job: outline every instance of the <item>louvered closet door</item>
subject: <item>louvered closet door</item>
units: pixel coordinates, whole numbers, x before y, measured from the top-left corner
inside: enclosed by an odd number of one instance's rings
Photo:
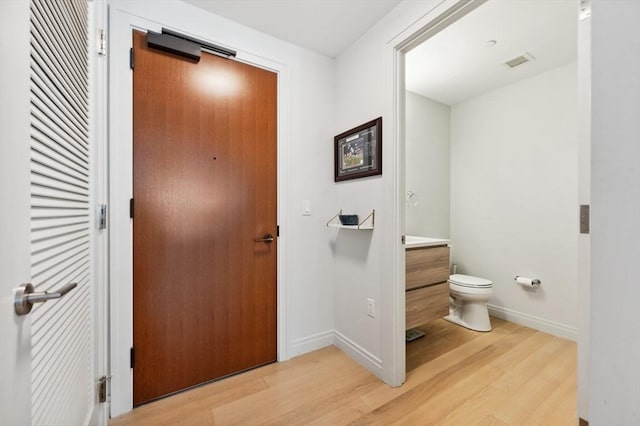
[[[32,424],[71,425],[87,424],[94,405],[92,320],[91,263],[91,228],[90,189],[91,179],[89,135],[88,62],[88,6],[86,0],[31,0],[31,281],[38,291],[53,291],[73,281],[79,285],[62,299],[35,305],[31,314],[32,372]]]

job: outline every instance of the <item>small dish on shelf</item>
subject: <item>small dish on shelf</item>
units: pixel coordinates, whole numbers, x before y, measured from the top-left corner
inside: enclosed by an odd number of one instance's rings
[[[359,216],[354,214],[350,215],[343,215],[341,208],[327,223],[327,227],[344,229],[367,230],[373,230],[375,222],[375,210],[371,210],[371,213],[362,220],[359,219]]]
[[[359,224],[358,219],[358,215],[345,215],[341,214],[338,216],[341,224],[343,225],[352,226],[357,225]]]

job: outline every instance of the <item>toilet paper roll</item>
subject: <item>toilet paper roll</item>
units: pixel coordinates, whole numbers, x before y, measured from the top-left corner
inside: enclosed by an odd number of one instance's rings
[[[522,286],[529,287],[534,287],[540,285],[540,280],[538,279],[534,279],[520,276],[516,276],[515,279],[516,283]]]

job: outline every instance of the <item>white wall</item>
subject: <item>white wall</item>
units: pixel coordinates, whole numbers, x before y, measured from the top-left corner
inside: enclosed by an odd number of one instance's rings
[[[407,91],[406,95],[405,130],[406,152],[405,173],[406,179],[405,183],[406,189],[415,192],[418,197],[418,204],[414,206],[409,205],[406,209],[406,235],[449,238],[450,232],[450,107],[415,93]]]
[[[640,286],[637,281],[640,233],[640,73],[640,57],[629,52],[637,52],[640,47],[640,27],[637,22],[640,11],[640,2],[593,0],[592,5],[591,29],[592,85],[591,218],[591,336],[589,415],[589,425],[640,425],[640,387],[637,382],[640,375],[640,340],[638,336],[638,301],[640,297]]]
[[[110,5],[110,76],[112,112],[111,121],[111,149],[123,156],[112,158],[111,178],[125,182],[124,188],[111,188],[111,230],[118,226],[123,230],[129,227],[125,202],[131,195],[125,177],[130,171],[130,150],[124,144],[130,144],[130,118],[130,77],[126,58],[131,37],[131,23],[168,27],[186,32],[196,37],[236,49],[241,60],[268,64],[279,71],[279,162],[278,166],[279,194],[278,212],[280,229],[279,250],[279,312],[287,314],[279,328],[279,338],[285,337],[284,348],[279,347],[280,360],[333,343],[334,297],[330,273],[332,264],[331,233],[324,224],[335,212],[336,204],[327,202],[333,183],[333,143],[334,60],[279,40],[179,1],[125,1],[111,0]],[[130,242],[125,236],[111,239],[112,282],[112,322],[111,342],[113,349],[111,358],[113,398],[112,416],[130,409],[130,400],[120,398],[130,390],[127,355],[131,337],[130,289],[126,287],[131,275],[125,271],[131,260],[125,259]],[[301,217],[302,199],[311,200],[313,215]],[[124,269],[123,280],[113,277]],[[118,244],[125,246],[123,250],[116,248]]]
[[[288,119],[291,129],[285,129],[289,136],[288,173],[280,180],[280,190],[286,192],[288,204],[279,207],[287,210],[287,222],[281,225],[281,238],[286,239],[287,247],[285,271],[287,283],[287,319],[288,353],[289,357],[332,343],[326,336],[326,332],[334,330],[334,302],[333,287],[326,273],[331,269],[331,250],[329,246],[331,235],[326,226],[326,221],[335,214],[333,205],[327,202],[333,181],[333,136],[331,129],[334,92],[333,60],[289,44],[285,57],[284,46],[278,46],[268,54],[273,56],[283,55],[282,61],[287,64],[290,76],[290,95],[288,100],[290,115]],[[312,211],[312,216],[302,216],[302,200],[310,200]]]
[[[576,339],[577,313],[577,154],[577,65],[573,63],[452,106],[451,114],[451,218],[452,262],[458,264],[458,272],[487,278],[494,282],[494,294],[489,302],[494,308],[492,313],[565,337]],[[515,274],[541,279],[542,286],[533,292],[514,284]]]
[[[404,194],[397,194],[396,190],[405,180],[397,172],[404,169],[404,153],[401,146],[396,145],[399,129],[396,120],[395,82],[400,78],[392,56],[394,46],[429,23],[457,2],[453,0],[403,1],[336,59],[336,92],[332,128],[335,135],[379,116],[383,116],[383,175],[333,184],[331,201],[336,209],[340,209],[366,215],[371,209],[376,209],[376,228],[368,233],[362,232],[336,231],[333,256],[333,280],[335,284],[335,325],[339,344],[366,366],[389,383],[400,384],[404,378],[404,360],[403,333],[398,332],[403,325],[397,324],[405,313],[398,310],[405,304],[401,284],[395,280],[404,273],[399,260],[404,253],[399,238],[404,229],[404,210],[400,206],[404,199]],[[367,317],[367,298],[374,298],[379,309],[376,318]]]

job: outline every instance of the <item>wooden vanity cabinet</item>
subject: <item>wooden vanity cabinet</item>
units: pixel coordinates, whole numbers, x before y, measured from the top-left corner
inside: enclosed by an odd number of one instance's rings
[[[448,283],[449,271],[449,249],[448,245],[408,248],[405,253],[406,273],[406,329],[410,329],[447,315],[449,311],[449,287]]]

